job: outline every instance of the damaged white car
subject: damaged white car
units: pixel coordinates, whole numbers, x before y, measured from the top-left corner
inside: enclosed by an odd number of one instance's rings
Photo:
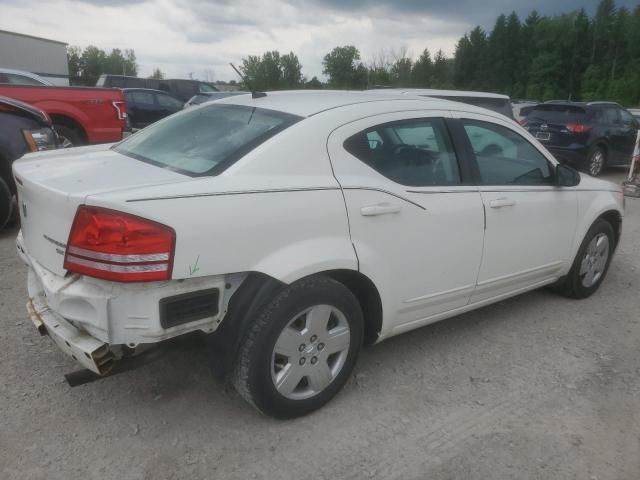
[[[580,174],[558,163],[529,133],[502,115],[468,105],[424,97],[327,91],[323,92],[288,92],[236,96],[189,109],[151,126],[120,143],[29,155],[14,163],[22,226],[16,249],[29,268],[29,312],[36,326],[87,369],[102,376],[147,347],[193,332],[205,334],[218,366],[227,372],[240,394],[262,412],[279,417],[296,417],[318,408],[338,393],[352,371],[361,346],[549,284],[577,299],[591,295],[603,281],[621,233],[624,199],[618,186]]]

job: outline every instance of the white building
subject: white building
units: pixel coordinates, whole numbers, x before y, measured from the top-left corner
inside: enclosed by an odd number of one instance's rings
[[[0,30],[0,68],[28,71],[39,75],[55,85],[69,86],[69,75],[66,51],[66,43],[8,31]]]

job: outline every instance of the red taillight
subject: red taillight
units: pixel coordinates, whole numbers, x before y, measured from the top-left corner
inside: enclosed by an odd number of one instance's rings
[[[133,282],[167,280],[171,278],[175,240],[175,231],[170,227],[136,216],[108,209],[82,205],[77,209],[67,244],[64,263],[64,268],[69,271],[103,279],[121,282]]]
[[[585,133],[591,130],[593,126],[581,124],[568,124],[564,127],[570,132],[579,134],[580,133]]]

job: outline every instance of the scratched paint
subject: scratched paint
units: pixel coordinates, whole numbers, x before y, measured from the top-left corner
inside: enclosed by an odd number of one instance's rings
[[[200,255],[198,255],[194,264],[192,266],[190,263],[189,268],[189,276],[192,276],[201,269],[199,267],[198,264]]]

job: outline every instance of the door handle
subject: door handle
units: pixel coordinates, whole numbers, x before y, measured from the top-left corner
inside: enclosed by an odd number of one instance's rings
[[[387,203],[379,203],[381,204],[366,206],[361,208],[361,214],[364,216],[375,216],[389,214],[395,214],[401,211],[401,205],[394,205]]]
[[[500,208],[509,206],[513,206],[515,205],[515,201],[509,198],[503,197],[504,198],[500,198],[493,200],[490,201],[489,204],[491,208]]]

